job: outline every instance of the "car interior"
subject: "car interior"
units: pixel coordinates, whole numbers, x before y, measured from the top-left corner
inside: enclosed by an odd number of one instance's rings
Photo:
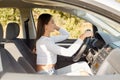
[[[66,2],[63,0],[56,0],[54,3],[54,0],[44,0],[46,1],[41,0],[37,1],[38,0],[21,0],[15,1],[17,0],[11,0],[11,2],[8,0],[0,0],[0,8],[9,8],[9,7],[13,8],[17,8],[20,10],[21,20],[22,25],[19,24],[15,22],[10,22],[6,24],[6,27],[4,31],[2,24],[0,24],[0,78],[3,80],[19,80],[23,79],[23,80],[27,79],[31,80],[35,79],[36,80],[40,78],[43,79],[48,79],[53,80],[57,78],[59,80],[59,76],[50,76],[38,75],[36,72],[36,58],[37,54],[34,53],[36,38],[35,40],[36,34],[36,29],[35,24],[31,10],[33,9],[31,8],[40,8],[60,10],[64,12],[70,13],[91,23],[92,25],[92,30],[94,35],[95,36],[86,38],[83,43],[79,50],[76,53],[76,54],[71,57],[66,57],[58,55],[57,63],[56,64],[55,69],[59,69],[77,62],[81,62],[83,61],[87,62],[94,75],[91,77],[85,77],[75,76],[77,77],[61,76],[60,74],[60,78],[64,80],[70,80],[74,79],[76,80],[80,79],[87,80],[92,80],[92,79],[96,80],[100,80],[105,78],[108,79],[112,79],[110,78],[116,79],[120,79],[119,75],[120,73],[120,61],[119,63],[120,57],[120,36],[115,36],[116,34],[120,34],[120,32],[114,30],[114,28],[109,28],[109,26],[100,19],[104,16],[108,18],[105,19],[111,18],[118,23],[119,23],[120,19],[120,15],[117,19],[111,17],[104,14],[103,16],[99,17],[100,16],[100,12],[98,12],[99,14],[95,14],[95,16],[89,15],[93,13],[94,13],[92,9],[91,10],[87,9],[86,11],[86,6],[84,6],[84,8],[79,6],[75,7],[77,5],[73,5],[68,2],[64,3]],[[67,48],[77,39],[68,39],[61,42],[55,43],[58,45]],[[18,37],[21,31],[21,29],[23,33],[22,36],[24,37],[20,38]],[[81,1],[81,5],[85,4],[86,0],[85,1]],[[95,12],[97,8],[101,11],[103,10],[102,9],[96,7]],[[71,4],[73,8],[71,10],[70,7]],[[113,17],[118,15],[114,13]],[[76,0],[76,2],[72,1],[76,4],[78,0]],[[87,12],[85,14],[84,10],[85,11]],[[64,5],[66,8],[63,7]],[[66,4],[69,3],[68,5]],[[105,10],[104,8],[103,11]]]

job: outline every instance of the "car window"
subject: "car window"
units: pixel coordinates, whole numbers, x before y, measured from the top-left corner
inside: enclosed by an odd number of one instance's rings
[[[16,8],[0,8],[0,22],[2,25],[4,30],[4,34],[7,32],[5,31],[6,30],[6,27],[9,22],[15,22],[18,23],[21,26],[21,23],[20,23],[20,12],[19,9]],[[22,34],[21,34],[21,32],[20,32],[19,37],[21,37]],[[5,34],[4,37],[5,37]],[[20,31],[21,31],[21,30]]]
[[[37,19],[40,14],[44,13],[48,13],[52,14],[55,21],[58,26],[62,27],[67,30],[70,34],[70,38],[69,36],[70,39],[74,39],[78,38],[80,34],[82,34],[85,30],[89,28],[90,29],[92,30],[92,24],[88,22],[83,19],[77,17],[68,13],[67,13],[60,11],[52,10],[48,9],[34,8],[32,11],[34,19],[35,25],[37,24]],[[55,32],[50,35],[56,35],[60,33],[57,32]]]

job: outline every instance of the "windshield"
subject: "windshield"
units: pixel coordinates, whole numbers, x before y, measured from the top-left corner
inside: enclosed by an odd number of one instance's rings
[[[98,17],[108,25],[118,32],[120,33],[120,24],[107,18],[100,16]]]
[[[97,2],[105,5],[118,11],[120,11],[120,0],[93,0]],[[99,16],[100,19],[101,17],[101,21],[102,20],[107,24],[113,28],[115,30],[120,33],[120,24],[111,20],[104,17]]]

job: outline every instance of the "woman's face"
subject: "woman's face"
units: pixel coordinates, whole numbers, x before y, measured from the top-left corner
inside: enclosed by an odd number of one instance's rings
[[[53,19],[51,18],[47,25],[45,25],[45,30],[48,32],[53,32],[55,29],[55,24]]]

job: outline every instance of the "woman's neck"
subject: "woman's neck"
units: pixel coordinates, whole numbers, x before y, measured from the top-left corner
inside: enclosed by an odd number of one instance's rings
[[[50,37],[50,33],[46,33],[42,36]]]

